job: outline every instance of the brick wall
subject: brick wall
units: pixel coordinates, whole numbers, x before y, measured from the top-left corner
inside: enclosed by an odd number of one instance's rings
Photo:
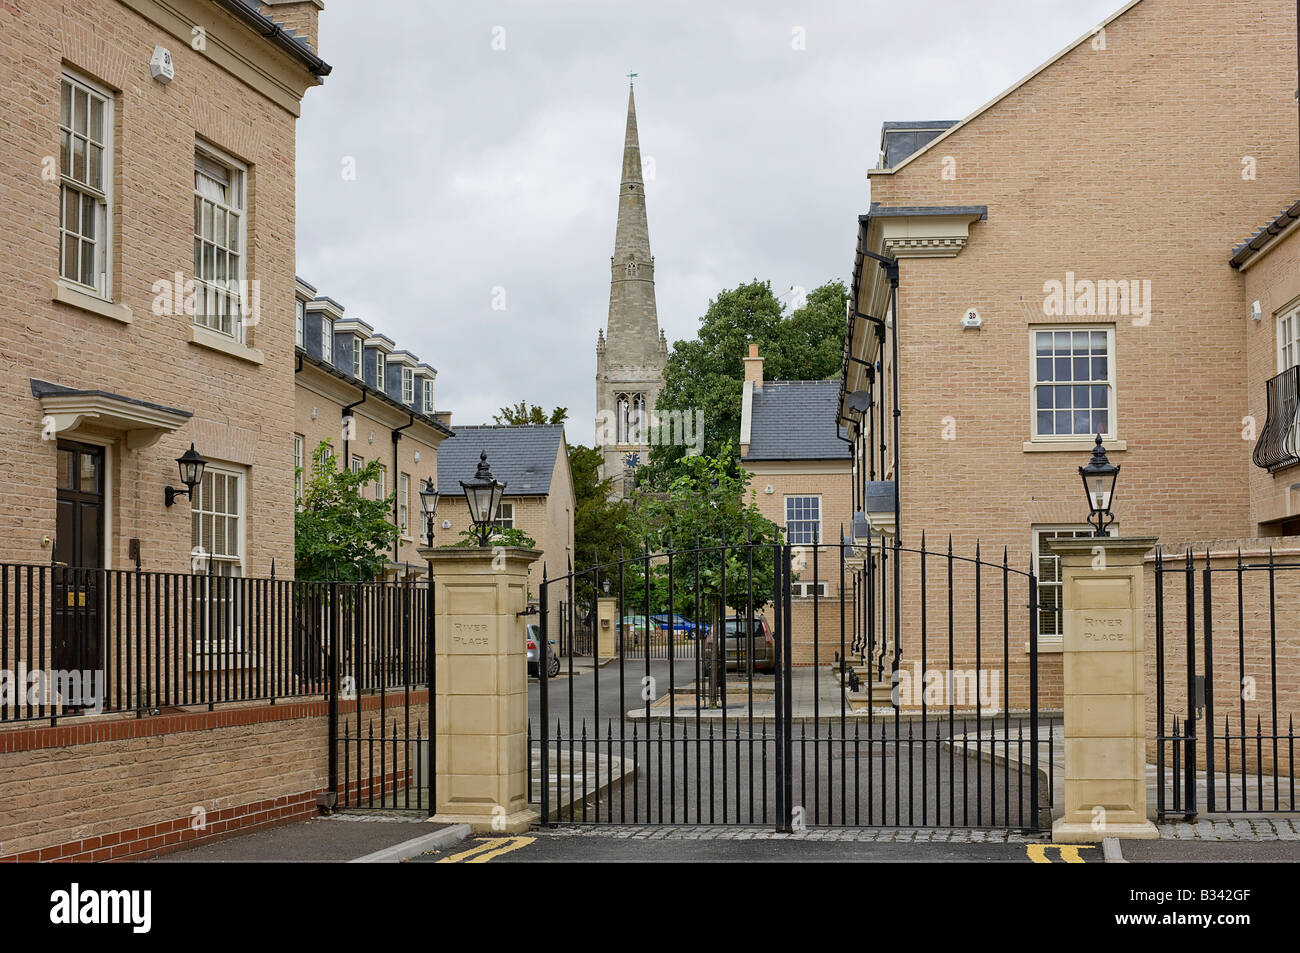
[[[0,776],[0,797],[7,807],[0,821],[0,861],[135,859],[196,842],[271,824],[306,818],[316,812],[316,795],[328,788],[328,702],[313,701],[172,714],[140,719],[100,719],[57,727],[0,729],[0,749],[6,768]],[[358,770],[352,752],[352,797],[380,793],[378,759]],[[390,758],[384,766],[384,791],[407,783],[405,748],[399,745],[396,763]],[[362,700],[362,733],[381,732],[379,698],[366,695]],[[415,691],[410,713],[412,727],[422,724],[427,738],[427,694]],[[403,694],[389,694],[384,712],[389,726],[404,723]],[[340,701],[341,716],[355,736],[356,702]],[[339,761],[342,780],[345,754],[340,743]]]
[[[175,460],[192,442],[208,458],[247,469],[245,572],[265,575],[272,557],[292,553],[292,463],[286,448],[292,428],[292,324],[295,224],[295,116],[289,109],[213,60],[232,48],[245,57],[247,77],[261,64],[306,87],[313,79],[212,4],[180,3],[178,10],[209,28],[208,50],[198,51],[115,0],[71,4],[33,0],[0,9],[0,74],[10,78],[0,136],[0,202],[7,225],[0,237],[0,256],[6,263],[6,294],[0,298],[0,354],[7,368],[0,395],[0,560],[50,562],[50,550],[42,541],[55,535],[55,443],[41,439],[41,408],[30,392],[29,377],[77,388],[99,389],[193,412],[193,421],[148,449],[130,450],[118,434],[85,426],[109,443],[112,469],[110,560],[115,566],[126,563],[127,539],[142,538],[145,569],[188,569],[191,525],[186,504],[163,508],[163,486],[178,483]],[[51,284],[59,273],[60,187],[41,175],[59,155],[60,74],[65,65],[114,92],[113,300],[134,313],[130,325],[52,300]],[[154,314],[155,282],[193,274],[193,171],[196,139],[218,147],[248,166],[247,278],[260,283],[262,319],[248,337],[265,359],[259,364],[191,343],[192,318],[184,314]],[[172,51],[177,77],[166,87],[150,78],[148,60],[156,44]]]
[[[938,540],[953,532],[960,547],[1008,548],[1016,566],[1028,562],[1031,527],[1048,509],[1077,523],[1087,516],[1076,470],[1087,453],[1024,452],[1030,434],[1030,326],[1058,322],[1043,314],[1044,282],[1075,272],[1080,278],[1150,279],[1154,308],[1149,326],[1111,318],[1116,330],[1118,436],[1129,448],[1111,457],[1123,466],[1116,503],[1122,534],[1204,539],[1249,533],[1250,445],[1241,439],[1241,421],[1247,410],[1246,312],[1240,279],[1227,263],[1232,247],[1293,199],[1297,180],[1295,78],[1286,68],[1259,69],[1256,64],[1295,60],[1294,5],[1278,0],[1258,4],[1249,22],[1216,0],[1144,0],[1107,28],[1105,51],[1084,43],[895,174],[872,174],[871,199],[887,206],[987,205],[989,220],[972,225],[969,245],[956,258],[902,260],[900,302],[902,368],[902,498],[905,539],[914,546],[922,529]],[[982,331],[963,330],[958,319],[972,306],[985,317]],[[1242,157],[1258,160],[1258,179],[1242,180]],[[956,440],[943,439],[944,417],[955,419]]]
[[[1263,430],[1267,417],[1267,382],[1279,373],[1277,317],[1295,306],[1300,294],[1300,231],[1292,229],[1282,240],[1252,261],[1242,277],[1246,310],[1256,301],[1260,301],[1262,318],[1259,322],[1243,319],[1247,358],[1248,412],[1256,435]],[[1293,488],[1300,483],[1300,469],[1292,468],[1272,473],[1251,465],[1249,472],[1251,522],[1258,524],[1300,515],[1300,491]],[[1251,423],[1243,421],[1243,437]]]

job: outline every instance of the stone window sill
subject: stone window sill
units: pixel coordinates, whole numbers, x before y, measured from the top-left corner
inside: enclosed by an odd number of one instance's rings
[[[1095,438],[1078,440],[1060,441],[1037,440],[1024,443],[1022,448],[1024,453],[1053,452],[1066,452],[1075,453],[1090,452],[1095,446]],[[1127,441],[1119,440],[1104,440],[1103,441],[1107,453],[1127,451]]]
[[[1056,635],[1054,636],[1040,636],[1038,646],[1038,651],[1039,655],[1050,654],[1063,654],[1063,636]],[[1030,644],[1026,641],[1024,651],[1027,656],[1030,652]]]
[[[116,303],[78,289],[60,280],[53,280],[52,285],[52,299],[56,302],[124,324],[131,324],[133,320],[133,311],[124,304]]]
[[[264,356],[262,351],[236,341],[229,337],[194,324],[191,328],[191,343],[201,347],[207,348],[256,365],[263,365]]]

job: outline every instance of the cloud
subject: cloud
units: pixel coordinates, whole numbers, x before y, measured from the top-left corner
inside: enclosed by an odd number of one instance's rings
[[[520,400],[571,408],[570,441],[590,443],[594,410],[594,343],[606,317],[629,68],[636,71],[640,143],[657,171],[646,189],[661,324],[670,341],[691,337],[708,300],[722,289],[758,276],[780,291],[849,276],[859,215],[868,205],[866,170],[876,164],[882,120],[962,118],[1113,13],[1121,0],[1045,4],[1037,0],[930,0],[901,5],[874,0],[823,0],[813,3],[570,0],[437,5],[415,0],[329,3],[321,18],[320,53],[336,68],[323,87],[308,93],[298,135],[298,271],[305,279],[439,370],[438,401],[462,423],[488,422],[496,408]],[[505,289],[505,311],[492,309],[497,289]],[[356,179],[343,177],[345,157],[355,161]],[[802,30],[806,49],[793,49],[796,28]]]

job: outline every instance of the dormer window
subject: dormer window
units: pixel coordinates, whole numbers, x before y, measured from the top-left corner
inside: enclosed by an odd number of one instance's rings
[[[363,366],[364,344],[363,339],[360,335],[354,336],[353,349],[353,374],[358,380],[363,379]]]
[[[376,388],[381,391],[385,391],[386,367],[386,358],[383,350],[376,350]]]
[[[424,414],[430,414],[434,413],[434,382],[426,378],[423,383],[423,401],[422,406]]]
[[[333,365],[333,347],[334,325],[333,320],[322,313],[321,320],[321,353],[323,361],[329,364]]]
[[[414,369],[406,367],[402,367],[402,402],[412,407],[415,401]]]

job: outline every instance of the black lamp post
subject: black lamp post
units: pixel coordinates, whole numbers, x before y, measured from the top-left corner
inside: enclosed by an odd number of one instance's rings
[[[440,498],[440,494],[433,484],[432,477],[427,477],[419,492],[422,510],[425,518],[426,528],[427,545],[432,547],[434,539],[434,522]]]
[[[1115,483],[1121,466],[1110,463],[1104,449],[1102,436],[1099,434],[1088,466],[1078,468],[1089,500],[1090,515],[1089,523],[1097,528],[1094,536],[1101,537],[1108,535],[1108,527],[1116,520],[1111,511]]]
[[[206,464],[206,460],[196,451],[195,447],[192,443],[190,448],[177,461],[181,481],[186,489],[180,489],[169,486],[165,487],[165,506],[170,507],[174,504],[176,497],[183,495],[191,499],[194,489],[202,480]]]
[[[467,502],[472,523],[479,537],[480,546],[488,547],[492,528],[497,520],[502,496],[506,484],[493,478],[488,462],[486,451],[482,451],[475,477],[468,481],[460,481]]]

